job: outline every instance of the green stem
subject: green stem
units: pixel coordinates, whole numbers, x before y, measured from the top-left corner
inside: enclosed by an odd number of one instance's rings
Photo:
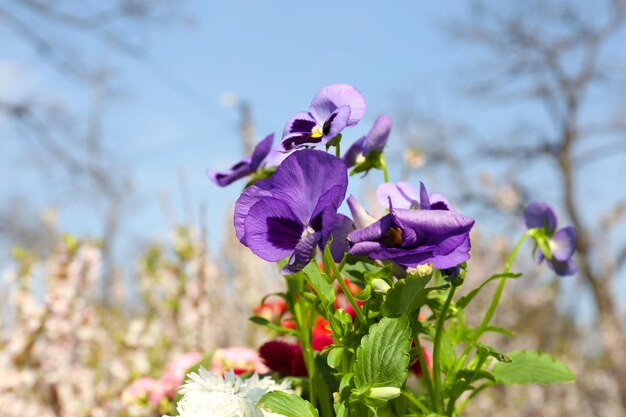
[[[314,380],[315,376],[315,371],[314,354],[312,349],[310,328],[304,321],[301,297],[299,297],[294,307],[297,325],[300,336],[299,336],[308,375],[309,387],[309,399],[314,406],[316,401],[315,382]]]
[[[335,276],[341,287],[343,292],[354,309],[356,313],[357,318],[361,325],[366,326],[367,322],[365,317],[349,289],[347,287],[335,262],[331,260],[329,262]]]
[[[500,281],[488,310],[485,316],[479,326],[473,338],[474,342],[478,340],[485,330],[489,325],[501,298],[507,279],[503,277]],[[503,273],[506,274],[510,273],[510,270],[522,245],[526,239],[530,236],[529,232],[525,232],[521,237],[513,249],[507,260]]]
[[[383,155],[381,155],[382,168],[384,175],[384,182],[386,183],[390,182],[388,169],[387,166],[386,161],[384,157],[384,153]]]
[[[428,367],[418,335],[413,338],[415,340],[417,347],[417,351],[418,359],[420,363],[422,371],[423,379],[429,393],[429,398],[434,398],[434,393],[433,382],[432,382]]]
[[[500,281],[490,305],[483,319],[474,333],[470,341],[464,349],[457,363],[459,367],[466,362],[468,356],[474,344],[482,335],[488,327],[489,325],[501,298],[504,288],[506,284],[507,278],[502,278]],[[530,230],[522,235],[514,247],[506,262],[503,273],[505,274],[509,273],[519,251],[525,241],[531,235]]]
[[[439,414],[443,411],[443,400],[441,397],[441,387],[442,383],[441,379],[440,362],[441,339],[443,334],[447,312],[453,299],[456,288],[453,286],[450,290],[442,310],[438,319],[433,350],[433,372],[434,390],[435,396],[433,400],[436,409]]]
[[[341,155],[340,144],[338,141],[335,146],[335,153],[337,158],[341,158]]]

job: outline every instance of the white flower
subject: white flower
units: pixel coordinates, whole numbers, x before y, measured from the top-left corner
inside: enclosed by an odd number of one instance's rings
[[[266,393],[272,391],[280,391],[292,393],[289,381],[284,381],[280,385],[269,377],[261,378],[256,374],[245,380],[235,374],[232,370],[226,373],[223,377],[212,373],[201,367],[198,373],[190,373],[186,382],[179,391],[182,397],[177,404],[177,411],[180,417],[267,417],[277,415],[260,409],[257,405],[261,397]]]

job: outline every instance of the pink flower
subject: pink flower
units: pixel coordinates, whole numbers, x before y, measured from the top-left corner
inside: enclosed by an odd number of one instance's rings
[[[233,347],[229,348],[219,349],[214,352],[211,365],[212,372],[218,375],[222,375],[227,371],[232,369],[236,374],[242,374],[248,372],[255,372],[261,374],[268,373],[269,369],[264,364],[257,351],[255,350],[243,347]]]
[[[133,381],[132,383],[125,388],[122,394],[122,401],[126,404],[130,404],[134,403],[141,402],[152,396],[152,394],[159,383],[160,382],[152,378],[147,377],[143,377]]]
[[[200,352],[188,352],[177,357],[169,364],[160,380],[161,390],[155,390],[156,393],[155,398],[161,395],[157,402],[157,404],[164,395],[172,399],[178,389],[184,381],[187,371],[201,361],[203,354]]]

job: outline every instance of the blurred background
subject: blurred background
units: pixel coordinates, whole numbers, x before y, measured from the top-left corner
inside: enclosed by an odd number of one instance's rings
[[[150,411],[129,410],[121,400],[123,389],[138,376],[157,375],[175,354],[227,346],[256,345],[260,337],[246,320],[263,295],[281,289],[280,276],[240,245],[231,228],[232,207],[243,184],[219,190],[204,174],[205,168],[225,169],[248,153],[257,141],[273,131],[280,137],[285,121],[295,112],[305,110],[314,94],[327,83],[350,83],[362,91],[369,105],[365,118],[343,138],[348,143],[366,133],[378,114],[392,115],[394,126],[387,151],[392,180],[424,181],[430,190],[445,193],[459,210],[477,219],[467,288],[498,270],[521,230],[519,216],[523,205],[538,198],[556,207],[561,225],[573,224],[579,231],[578,275],[558,280],[547,268],[534,267],[529,246],[515,266],[527,276],[508,288],[495,323],[515,328],[516,338],[493,338],[502,349],[537,348],[550,352],[571,366],[579,378],[575,384],[552,387],[512,387],[485,394],[466,415],[550,416],[626,416],[626,217],[626,2],[622,0],[579,1],[419,2],[295,2],[123,0],[88,2],[75,0],[0,0],[0,416],[148,416]],[[354,181],[350,191],[374,207],[372,193],[383,175],[373,171],[366,179]],[[469,320],[479,320],[481,309],[474,305]]]

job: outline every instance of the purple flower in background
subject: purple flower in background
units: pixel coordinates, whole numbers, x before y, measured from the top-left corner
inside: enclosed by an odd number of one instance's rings
[[[270,152],[272,144],[274,138],[274,134],[270,134],[257,144],[251,156],[245,158],[231,167],[231,168],[223,172],[218,172],[212,169],[207,169],[206,172],[208,177],[219,186],[222,187],[226,186],[237,180],[256,172]]]
[[[336,244],[333,249],[333,256],[343,256],[346,241],[339,236],[347,234],[349,219],[336,213],[345,196],[347,185],[347,168],[340,159],[321,151],[311,150],[303,150],[294,153],[287,157],[278,168],[272,178],[261,180],[245,190],[236,202],[234,220],[237,237],[246,246],[262,259],[273,262],[289,257],[289,261],[283,269],[283,273],[295,273],[302,269],[312,259],[314,248],[325,246],[331,234],[335,235]]]
[[[362,94],[354,87],[346,84],[333,84],[322,88],[315,96],[312,101],[308,112],[301,112],[294,115],[285,125],[282,140],[282,145],[285,150],[289,150],[306,145],[315,145],[324,143],[334,138],[345,128],[355,126],[364,115],[366,108],[365,100]]]
[[[546,235],[549,239],[548,244],[552,253],[552,257],[548,260],[540,249],[535,248],[535,257],[538,264],[546,260],[549,266],[554,270],[557,275],[562,276],[572,275],[576,273],[578,269],[572,258],[576,249],[577,237],[576,228],[569,226],[557,230],[557,218],[555,212],[550,206],[543,202],[536,201],[530,203],[525,207],[523,215],[525,225],[527,229],[544,229]]]
[[[423,183],[420,181],[420,189],[419,193],[409,182],[400,182],[396,183],[385,183],[378,186],[376,193],[378,201],[381,206],[387,206],[390,200],[394,208],[411,209],[415,209],[419,208],[423,210],[448,210],[453,211],[447,199],[442,195],[438,193],[428,193]]]
[[[386,144],[391,131],[392,123],[392,118],[386,115],[382,115],[375,120],[371,129],[367,134],[356,141],[347,151],[343,158],[349,168],[361,162],[370,152],[375,151],[382,152]]]
[[[447,200],[442,196],[428,193],[422,183],[420,193],[407,183],[380,185],[377,195],[386,197],[391,211],[375,223],[348,234],[349,254],[357,256],[367,256],[372,259],[391,260],[404,267],[414,267],[418,265],[432,262],[437,269],[453,268],[469,259],[470,242],[469,233],[475,221],[459,213],[449,210]],[[430,199],[437,196],[437,201]],[[396,207],[397,202],[401,207]]]

